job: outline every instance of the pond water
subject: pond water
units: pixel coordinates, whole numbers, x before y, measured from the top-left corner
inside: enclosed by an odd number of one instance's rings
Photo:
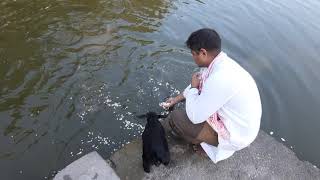
[[[189,82],[191,73],[196,68],[189,51],[183,44],[191,32],[203,27],[215,28],[222,37],[224,51],[250,72],[257,82],[261,95],[263,106],[262,129],[295,151],[299,158],[309,161],[315,165],[320,166],[320,141],[315,139],[320,136],[320,98],[319,94],[320,60],[320,2],[312,0],[299,1],[293,0],[248,1],[182,0],[85,0],[78,1],[49,0],[1,0],[0,5],[0,158],[1,179],[46,179],[52,177],[57,171],[86,153],[96,150],[105,158],[141,134],[146,121],[135,118],[135,114],[144,113],[151,110],[159,112],[163,110],[157,105],[168,96],[177,95]]]

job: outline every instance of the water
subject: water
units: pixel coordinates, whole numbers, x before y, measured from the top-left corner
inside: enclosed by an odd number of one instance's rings
[[[320,100],[319,93],[320,62],[319,58],[320,38],[320,2],[311,0],[301,2],[288,0],[276,1],[247,1],[173,0],[128,0],[124,1],[112,0],[53,1],[45,0],[15,1],[3,0],[0,4],[0,158],[1,179],[46,179],[53,176],[58,170],[90,151],[96,150],[106,158],[113,152],[141,134],[145,121],[135,118],[135,114],[139,114],[151,110],[160,112],[159,102],[171,95],[175,95],[186,86],[195,67],[190,54],[184,43],[190,33],[202,27],[213,27],[222,35],[224,51],[238,62],[253,75],[259,87],[263,104],[262,128],[283,143],[294,150],[300,159],[309,161],[315,165],[320,166],[320,144],[317,140],[319,133]]]

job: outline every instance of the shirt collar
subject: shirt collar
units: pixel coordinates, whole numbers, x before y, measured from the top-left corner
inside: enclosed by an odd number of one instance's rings
[[[222,51],[213,59],[213,60],[210,64],[208,68],[210,69],[210,67],[214,68],[215,67],[219,64],[226,58],[227,54]]]

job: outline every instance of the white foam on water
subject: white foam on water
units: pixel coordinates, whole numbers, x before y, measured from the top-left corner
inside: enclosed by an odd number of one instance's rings
[[[125,119],[124,124],[125,129],[132,130],[130,129],[137,128],[142,130],[145,128],[140,124],[134,123],[130,121],[126,120]]]

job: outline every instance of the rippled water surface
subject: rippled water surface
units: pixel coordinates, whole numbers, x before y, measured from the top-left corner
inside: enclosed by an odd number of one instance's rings
[[[135,118],[135,114],[143,113],[150,110],[161,111],[157,104],[168,96],[178,94],[189,82],[191,73],[195,67],[188,49],[183,45],[190,32],[203,27],[215,28],[221,35],[223,40],[223,49],[253,75],[259,87],[263,103],[262,128],[295,151],[300,158],[319,166],[320,162],[319,148],[320,108],[320,70],[320,19],[320,2],[312,0],[300,1],[293,0],[269,1],[254,0],[250,1],[178,0],[83,0],[79,1],[19,0],[1,0],[0,5],[0,158],[1,179],[45,179],[51,177],[60,169],[86,153],[96,150],[105,158],[128,142],[142,133],[145,121]]]

